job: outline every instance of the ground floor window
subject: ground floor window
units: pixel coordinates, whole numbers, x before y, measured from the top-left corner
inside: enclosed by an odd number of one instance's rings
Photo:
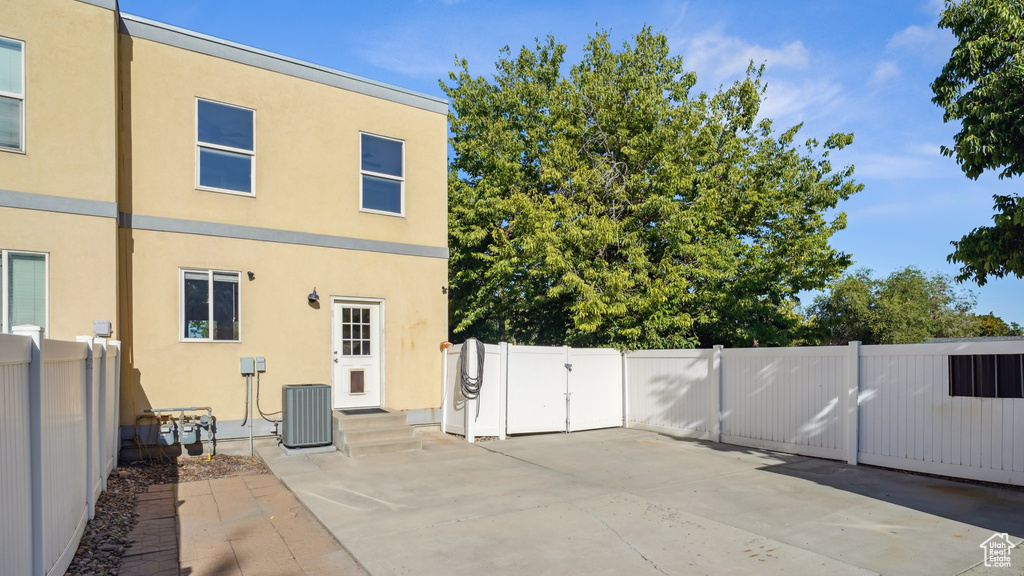
[[[2,312],[0,323],[3,332],[10,333],[15,325],[35,325],[47,329],[48,313],[48,255],[44,253],[28,252],[9,250],[0,250],[0,270],[2,278]]]
[[[240,341],[240,273],[235,271],[180,269],[181,301],[181,341]]]

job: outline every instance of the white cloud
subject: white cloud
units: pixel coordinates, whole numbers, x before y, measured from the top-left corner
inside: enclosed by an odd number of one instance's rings
[[[934,17],[936,21],[937,21],[945,6],[945,0],[928,0],[919,8],[924,12]]]
[[[895,78],[899,76],[901,72],[899,67],[896,62],[890,61],[881,61],[876,65],[874,70],[870,79],[870,84],[879,84]]]
[[[763,80],[767,88],[759,116],[773,119],[780,125],[789,125],[834,113],[842,100],[841,85],[828,77],[814,72],[811,65],[811,53],[801,40],[795,40],[775,46],[764,46],[748,42],[742,38],[723,34],[720,29],[703,32],[689,39],[682,38],[669,44],[683,47],[684,64],[687,68],[696,72],[702,88],[710,88],[742,77],[751,61],[757,66],[766,63],[766,72]]]
[[[954,161],[941,156],[938,145],[930,142],[903,145],[900,150],[889,153],[879,152],[859,154],[851,153],[849,162],[856,167],[856,176],[883,180],[940,178],[947,176],[955,177],[962,176]]]
[[[780,80],[767,82],[768,87],[760,110],[760,116],[769,118],[786,125],[822,117],[835,111],[842,101],[841,86],[827,79],[813,78],[794,83]]]
[[[907,51],[929,60],[945,61],[956,44],[952,33],[947,30],[936,27],[923,27],[915,25],[911,25],[891,37],[886,46],[887,50]]]
[[[867,204],[862,206],[852,207],[847,210],[848,215],[852,217],[903,217],[911,215],[919,217],[923,214],[944,214],[952,210],[986,210],[992,203],[985,197],[965,193],[958,190],[934,191],[909,190],[904,194],[898,194],[899,198],[894,200],[870,203],[870,200],[878,196],[865,196],[857,199]]]
[[[929,178],[935,175],[935,167],[931,159],[923,158],[915,154],[886,154],[872,153],[859,156],[854,163],[857,176],[881,179]]]
[[[808,67],[809,59],[808,51],[801,41],[797,40],[772,48],[749,43],[738,37],[726,36],[716,31],[709,31],[690,39],[684,53],[687,67],[696,71],[699,77],[708,78],[717,84],[744,73],[752,59],[757,66],[766,61],[769,70],[785,68],[804,69]]]
[[[359,48],[357,52],[363,60],[377,67],[411,77],[432,78],[447,78],[447,74],[454,60],[452,56],[442,57],[438,54],[415,50],[404,44],[388,46],[384,48],[379,44],[372,47]]]
[[[929,142],[930,143],[919,143],[908,146],[907,149],[912,152],[924,156],[930,156],[936,158],[944,158],[941,153],[940,148],[941,144]]]

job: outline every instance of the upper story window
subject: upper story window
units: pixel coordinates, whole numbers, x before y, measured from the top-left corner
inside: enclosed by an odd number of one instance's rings
[[[404,142],[398,140],[362,133],[361,138],[361,209],[365,211],[395,215],[404,215]]]
[[[21,41],[0,37],[0,149],[24,151],[24,101],[25,97],[24,88],[24,43]]]
[[[2,272],[2,293],[0,297],[2,304],[2,317],[0,317],[0,332],[10,333],[15,325],[35,325],[47,329],[48,311],[48,254],[40,253],[0,250],[0,272]]]
[[[240,272],[231,271],[189,269],[180,269],[180,279],[181,341],[240,341]]]
[[[254,195],[255,155],[254,143],[255,117],[254,110],[197,98],[197,188],[207,190],[250,195]]]

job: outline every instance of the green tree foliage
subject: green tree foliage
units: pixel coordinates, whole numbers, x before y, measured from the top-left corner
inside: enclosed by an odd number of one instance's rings
[[[990,312],[989,314],[975,316],[976,327],[975,332],[975,336],[986,337],[1015,336],[1024,336],[1024,328],[1014,321],[1008,324],[1003,320]]]
[[[976,179],[987,170],[998,170],[1000,178],[1017,176],[1024,173],[1024,0],[947,0],[938,27],[950,29],[959,41],[942,71],[932,84],[934,102],[945,109],[944,120],[961,122],[961,130],[955,135],[953,148],[942,147],[943,154],[954,158],[969,178]],[[1024,201],[1016,195],[994,195],[995,205],[994,225],[977,228],[953,243],[954,251],[947,259],[962,264],[957,281],[972,280],[984,286],[989,276],[1002,277],[1011,274],[1024,278]]]
[[[876,278],[869,269],[860,269],[836,281],[826,293],[816,298],[809,311],[816,329],[818,343],[830,345],[840,345],[856,340],[866,344],[892,344],[919,343],[935,337],[967,337],[979,335],[979,325],[975,315],[970,312],[974,305],[973,294],[956,292],[949,278],[939,274],[929,276],[915,267],[908,267],[883,278]]]
[[[516,53],[503,49],[493,79],[471,75],[464,59],[441,85],[451,101],[451,144],[455,153],[449,167],[450,308],[453,337],[474,336],[536,344],[610,345],[622,348],[690,347],[699,344],[786,343],[802,320],[795,307],[797,292],[821,287],[848,267],[849,257],[827,243],[834,232],[845,227],[845,214],[825,215],[861,187],[851,181],[853,167],[833,171],[828,155],[852,142],[852,134],[833,134],[821,145],[811,138],[802,147],[794,144],[800,125],[776,134],[770,120],[756,120],[764,88],[760,70],[751,66],[744,78],[711,94],[693,92],[696,76],[683,68],[682,58],[670,56],[666,38],[646,28],[616,52],[604,32],[594,35],[585,47],[583,59],[563,76],[564,47],[551,38]]]

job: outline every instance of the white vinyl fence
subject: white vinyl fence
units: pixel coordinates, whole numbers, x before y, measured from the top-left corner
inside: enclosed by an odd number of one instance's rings
[[[1024,355],[1024,341],[905,345],[819,347],[637,351],[624,354],[605,349],[487,345],[484,384],[479,399],[467,401],[460,392],[458,365],[459,345],[446,351],[444,430],[473,437],[578,430],[625,425],[680,436],[805,455],[978,480],[1024,485],[1024,398],[953,397],[950,393],[949,356]]]
[[[506,435],[545,432],[567,432],[599,428],[623,426],[622,357],[616,350],[521,346],[501,343],[496,345],[485,345],[485,357],[483,386],[477,399],[467,400],[461,393],[459,358],[462,345],[453,346],[445,354],[445,400],[443,427],[445,432],[464,435],[471,440],[477,437],[492,436],[504,439]]]
[[[81,337],[77,343],[44,339],[38,327],[15,327],[15,335],[0,334],[0,574],[62,575],[73,558],[88,519],[93,515],[96,499],[105,486],[105,479],[116,463],[119,342]]]
[[[485,386],[476,400],[469,401],[462,395],[459,380],[460,371],[459,356],[462,345],[453,346],[446,352],[444,369],[445,377],[445,400],[442,425],[445,432],[463,435],[470,439],[479,436],[499,436],[504,439],[504,386],[505,372],[503,365],[507,343],[486,344],[483,380]]]
[[[1024,342],[987,342],[983,343],[951,343],[893,346],[863,346],[859,357],[860,404],[859,462],[920,472],[1020,485],[1024,485],[1024,399],[961,397],[950,397],[948,355],[1024,354]]]
[[[949,355],[1024,354],[1024,342],[971,343],[870,346],[781,348],[643,351],[625,354],[626,425],[676,435],[807,455],[971,479],[1024,485],[1024,399],[952,397],[949,391]]]

